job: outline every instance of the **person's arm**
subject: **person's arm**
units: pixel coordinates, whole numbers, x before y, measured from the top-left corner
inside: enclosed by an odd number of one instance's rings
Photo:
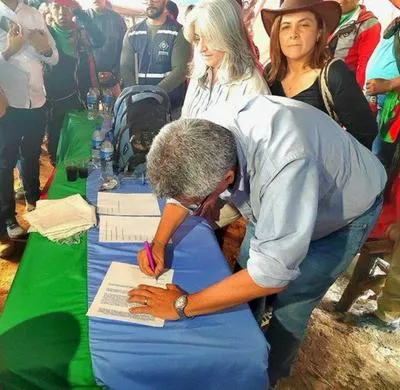
[[[146,274],[151,276],[158,277],[164,270],[164,261],[165,249],[176,230],[183,222],[185,220],[189,213],[187,209],[177,203],[167,203],[163,211],[161,219],[155,236],[152,245],[152,251],[156,266],[155,272],[151,271],[145,250],[140,251],[138,254],[138,262],[141,270]]]
[[[1,89],[0,90],[0,118],[4,116],[7,110],[8,106],[8,102],[7,98]]]
[[[1,53],[0,57],[0,61],[7,61],[16,54],[20,51],[25,42],[25,39],[21,27],[15,24],[10,28],[10,30],[7,34],[7,45],[5,49]]]
[[[74,13],[78,25],[85,29],[90,44],[92,48],[100,48],[104,45],[105,39],[104,35],[100,29],[96,25],[88,14],[80,8],[75,8]]]
[[[132,45],[130,39],[130,30],[128,30],[124,38],[122,46],[120,67],[120,71],[122,82],[124,88],[131,86],[136,85],[136,79],[135,75],[137,71],[135,67],[135,53]]]
[[[373,141],[378,131],[376,121],[367,101],[355,79],[354,75],[343,61],[336,61],[331,66],[328,77],[328,83],[332,96],[336,112],[340,121],[345,127],[347,131],[351,134],[361,143],[368,148],[371,149]]]
[[[183,84],[186,79],[188,72],[188,64],[191,59],[192,49],[190,44],[185,38],[183,33],[183,29],[181,29],[178,34],[173,48],[171,62],[171,66],[172,70],[158,85],[167,92],[172,92],[176,88]]]
[[[35,10],[36,14],[37,26],[38,28],[32,31],[31,32],[28,38],[28,42],[35,48],[35,55],[38,60],[49,65],[53,66],[57,64],[59,59],[59,54],[54,39],[49,30],[42,15],[41,16],[40,12]]]
[[[255,231],[255,235],[250,244],[249,259],[247,269],[226,278],[219,282],[189,296],[185,313],[189,316],[203,315],[225,309],[251,300],[255,298],[280,292],[293,280],[297,278],[300,272],[299,267],[301,262],[307,254],[314,228],[317,214],[319,189],[318,168],[314,160],[299,158],[278,168],[276,174],[261,196],[261,208]],[[141,303],[148,302],[147,306],[132,308],[131,313],[148,313],[160,318],[173,320],[178,318],[174,306],[175,299],[182,294],[182,290],[174,285],[170,285],[167,290],[146,286],[142,286],[129,292],[129,301]]]
[[[389,80],[380,78],[368,80],[366,84],[366,93],[371,96],[381,94],[383,94],[394,91],[396,92],[400,92],[400,77],[395,77],[397,78],[391,79]]]
[[[116,43],[117,45],[117,53],[118,53],[116,61],[114,66],[112,70],[113,75],[117,78],[118,82],[120,79],[120,63],[122,50],[123,42],[127,29],[126,25],[121,16],[119,19],[119,30],[118,39]]]
[[[358,59],[356,73],[356,78],[359,85],[361,89],[364,87],[366,74],[366,70],[367,64],[373,52],[378,44],[380,40],[381,29],[381,25],[377,20],[376,23],[372,26],[367,29],[360,34],[357,40],[357,49]]]

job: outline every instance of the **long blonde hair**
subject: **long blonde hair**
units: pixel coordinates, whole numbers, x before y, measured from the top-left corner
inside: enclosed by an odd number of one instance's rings
[[[195,6],[188,16],[188,21],[184,31],[186,39],[193,44],[195,44],[195,25],[201,36],[206,40],[209,49],[221,51],[225,53],[220,67],[218,71],[218,78],[221,83],[232,83],[237,82],[252,76],[255,69],[257,69],[255,57],[252,50],[245,26],[242,20],[241,9],[236,0],[201,0]],[[206,85],[208,76],[208,67],[194,55],[194,60],[191,67],[191,78],[197,79],[201,85]]]

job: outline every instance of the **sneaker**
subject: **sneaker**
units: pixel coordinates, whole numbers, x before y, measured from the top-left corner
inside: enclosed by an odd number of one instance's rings
[[[391,323],[382,320],[374,313],[367,313],[357,317],[354,321],[354,325],[363,328],[372,328],[382,332],[391,333],[395,333],[400,331],[400,319]]]
[[[16,222],[7,225],[7,232],[10,239],[16,239],[21,237],[25,235],[26,233],[24,229]]]
[[[15,243],[12,241],[7,237],[8,238],[0,238],[0,258],[6,258],[12,256],[15,251]]]

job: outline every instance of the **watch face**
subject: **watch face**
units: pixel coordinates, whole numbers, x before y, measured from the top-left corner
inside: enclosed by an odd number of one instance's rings
[[[184,309],[187,303],[187,297],[188,296],[184,295],[178,298],[175,303],[175,307],[178,309]]]

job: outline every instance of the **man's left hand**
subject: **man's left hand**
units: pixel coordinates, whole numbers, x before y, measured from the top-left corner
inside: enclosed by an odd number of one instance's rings
[[[35,29],[31,31],[30,32],[28,36],[28,41],[35,49],[38,53],[42,54],[51,51],[51,47],[46,33],[43,30]]]
[[[169,320],[178,320],[179,316],[175,308],[175,303],[176,299],[185,293],[181,288],[173,284],[167,284],[166,289],[144,285],[140,285],[139,287],[128,292],[128,302],[133,303],[138,303],[145,306],[135,307],[130,308],[130,312],[136,314],[149,314],[162,319]]]
[[[366,86],[366,93],[370,96],[389,92],[393,89],[392,88],[391,80],[388,80],[380,78],[375,78],[377,79],[372,79],[367,81]]]
[[[102,84],[107,83],[108,81],[112,79],[113,75],[111,72],[99,72],[98,74],[99,82]]]

